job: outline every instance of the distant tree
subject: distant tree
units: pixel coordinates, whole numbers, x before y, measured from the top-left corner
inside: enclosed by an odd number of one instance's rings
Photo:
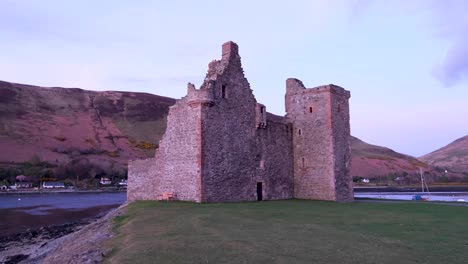
[[[439,182],[441,182],[445,183],[449,182],[449,178],[447,176],[443,175],[444,176],[439,177]]]

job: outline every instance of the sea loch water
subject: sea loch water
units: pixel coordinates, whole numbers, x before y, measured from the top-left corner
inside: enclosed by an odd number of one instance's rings
[[[78,193],[26,193],[4,194],[0,195],[0,236],[13,233],[25,231],[29,228],[39,228],[43,226],[64,224],[89,218],[97,217],[122,204],[126,201],[126,193],[122,192],[106,193]]]

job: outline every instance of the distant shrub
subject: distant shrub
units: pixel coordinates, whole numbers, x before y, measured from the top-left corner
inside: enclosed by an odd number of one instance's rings
[[[430,167],[425,163],[416,159],[413,159],[409,160],[409,163],[414,166],[418,167],[422,167],[427,168]]]
[[[444,175],[444,176],[439,177],[439,182],[441,182],[445,183],[449,182],[449,178],[448,177]]]
[[[106,154],[110,157],[118,157],[120,156],[119,151],[112,151],[110,152],[106,152]]]
[[[148,150],[152,150],[157,148],[158,146],[156,144],[149,142],[143,141],[139,141],[141,142],[137,142],[133,144],[134,146],[135,147],[141,149]]]
[[[57,140],[58,141],[63,142],[67,140],[67,138],[60,136],[54,136],[53,138]]]
[[[92,139],[86,139],[85,142],[88,143],[94,147],[98,146],[97,145],[96,142]]]

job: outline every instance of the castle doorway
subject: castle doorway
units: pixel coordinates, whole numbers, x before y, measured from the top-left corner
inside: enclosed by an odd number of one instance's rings
[[[262,182],[257,182],[257,199],[258,201],[262,201],[263,199],[263,189]]]

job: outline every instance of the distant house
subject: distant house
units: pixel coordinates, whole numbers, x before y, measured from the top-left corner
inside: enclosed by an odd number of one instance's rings
[[[108,178],[104,177],[102,177],[100,181],[100,184],[103,185],[109,185],[113,182]]]
[[[61,188],[65,188],[65,186],[63,182],[43,182],[42,188],[48,189]]]
[[[369,179],[365,178],[361,179],[361,182],[364,183],[368,183],[371,181]]]
[[[33,186],[32,182],[15,182],[15,185],[16,189],[31,188],[32,188],[32,184]]]
[[[15,177],[15,180],[18,182],[25,182],[29,180],[27,176],[23,175],[19,175]]]
[[[121,187],[127,187],[128,183],[128,181],[126,180],[122,180],[117,184]]]
[[[0,190],[5,191],[9,188],[7,187],[9,186],[3,185],[1,187],[0,185]]]

